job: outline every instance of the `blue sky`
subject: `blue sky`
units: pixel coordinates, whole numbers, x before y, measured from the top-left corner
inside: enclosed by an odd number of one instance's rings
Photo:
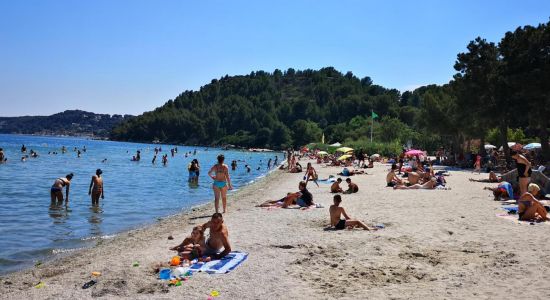
[[[370,76],[378,84],[403,91],[427,84],[448,82],[454,73],[453,66],[457,53],[464,51],[468,42],[478,36],[498,42],[505,32],[520,26],[548,22],[550,15],[550,1],[458,1],[313,1],[121,1],[48,1],[44,0],[26,1],[0,0],[0,116],[47,115],[69,109],[80,109],[100,113],[137,114],[154,109],[185,90],[194,90],[216,78],[226,75],[246,74],[256,70],[316,69],[331,65],[342,72],[351,71],[358,77]]]

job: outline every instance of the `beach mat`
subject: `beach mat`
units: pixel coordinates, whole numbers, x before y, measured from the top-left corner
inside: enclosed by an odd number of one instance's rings
[[[198,272],[202,272],[210,274],[224,274],[228,273],[236,268],[243,262],[247,259],[248,253],[243,252],[233,251],[221,259],[217,260],[213,260],[209,262],[203,263],[195,263],[187,268],[184,268],[184,270],[180,270],[184,273],[190,271],[194,273]]]

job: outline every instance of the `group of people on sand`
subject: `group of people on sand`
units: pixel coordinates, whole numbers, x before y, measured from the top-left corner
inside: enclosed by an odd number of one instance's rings
[[[51,202],[57,204],[62,204],[64,201],[67,205],[69,201],[69,196],[71,181],[74,176],[72,172],[63,177],[56,178],[50,189]],[[104,193],[102,173],[103,173],[101,169],[97,169],[91,180],[88,193],[91,197],[92,203],[94,205],[99,205],[99,198],[104,199]],[[65,197],[64,199],[63,192],[63,188],[65,188]]]
[[[314,202],[312,193],[307,188],[308,181],[313,181],[319,187],[318,181],[321,181],[315,169],[310,162],[307,165],[303,180],[298,183],[298,192],[289,193],[283,198],[275,200],[268,200],[256,206],[259,207],[273,207],[290,208],[295,207],[305,209],[311,207],[323,207]],[[329,207],[330,223],[330,228],[337,230],[348,228],[362,228],[366,230],[374,230],[374,228],[369,228],[365,223],[350,218],[342,206],[341,208],[342,196],[338,194],[333,196],[333,204]],[[332,184],[330,188],[331,193],[341,193],[346,194],[357,193],[359,190],[358,184],[352,182],[350,178],[345,179],[348,185],[348,190],[344,190],[339,186],[342,182],[342,178],[337,178]],[[291,173],[296,173],[293,167],[287,170]],[[292,157],[287,161],[292,165]],[[347,176],[354,175],[347,172]],[[289,151],[287,155],[293,155]],[[361,174],[358,170],[357,174]],[[329,179],[322,180],[331,180],[330,176]]]
[[[229,235],[227,226],[224,224],[223,215],[217,212],[212,215],[210,220],[204,224],[193,228],[191,234],[187,237],[179,244],[169,249],[177,252],[182,261],[183,264],[189,264],[192,260],[196,259],[207,262],[213,259],[221,259],[231,252],[231,246],[229,240]],[[208,228],[209,232],[209,238],[205,240],[205,232]]]
[[[531,162],[521,153],[511,149],[510,153],[513,160],[515,161],[516,169],[500,176],[493,172],[489,172],[489,178],[485,180],[481,180],[469,179],[472,181],[498,183],[497,187],[484,187],[484,189],[492,191],[495,200],[510,200],[517,199],[519,221],[533,221],[538,222],[550,220],[547,214],[547,210],[540,200],[546,199],[545,193],[538,184],[531,182],[532,168]],[[510,173],[517,172],[517,189],[509,182],[502,179],[508,178]]]
[[[386,187],[393,187],[393,189],[435,189],[438,185],[445,186],[445,181],[444,177],[440,175],[436,177],[431,166],[423,170],[423,171],[413,167],[411,171],[405,173],[406,180],[401,178],[396,173],[398,170],[398,166],[394,163],[386,176]]]

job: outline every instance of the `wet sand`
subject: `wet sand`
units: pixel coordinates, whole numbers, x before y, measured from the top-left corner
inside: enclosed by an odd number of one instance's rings
[[[24,271],[1,277],[0,299],[79,299],[96,297],[145,299],[158,298],[206,299],[212,290],[220,291],[219,299],[408,299],[431,298],[442,299],[547,298],[550,294],[550,282],[544,277],[550,270],[550,262],[545,258],[550,246],[547,241],[550,225],[520,225],[494,215],[503,212],[500,203],[493,201],[490,192],[481,189],[494,184],[468,182],[468,178],[486,178],[487,174],[473,174],[467,171],[452,171],[447,180],[451,190],[395,190],[384,187],[388,165],[376,164],[374,169],[366,169],[369,174],[350,177],[361,187],[357,194],[343,195],[342,205],[351,217],[365,221],[369,225],[384,224],[386,228],[373,232],[358,229],[337,231],[325,230],[328,223],[328,208],[332,200],[328,184],[307,184],[316,202],[326,207],[305,210],[258,208],[254,206],[266,200],[278,199],[290,192],[296,191],[303,174],[291,174],[278,171],[259,182],[242,189],[229,198],[229,211],[225,216],[233,249],[250,253],[248,260],[229,274],[220,275],[196,274],[179,287],[170,287],[153,273],[151,266],[158,262],[167,262],[175,253],[167,249],[177,244],[190,232],[193,226],[207,221],[214,210],[211,203],[191,212],[163,219],[154,225],[120,234],[93,247]],[[332,167],[324,168],[314,164],[321,178],[336,174],[341,168]],[[92,271],[102,272],[96,285],[84,291],[81,286],[92,278]],[[33,287],[39,282],[45,283],[43,288]],[[138,267],[132,267],[134,261],[140,262]],[[171,234],[176,240],[167,240]]]

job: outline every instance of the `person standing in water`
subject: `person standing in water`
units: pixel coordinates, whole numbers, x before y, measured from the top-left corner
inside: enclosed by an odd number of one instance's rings
[[[225,155],[221,154],[217,156],[218,163],[209,170],[208,175],[214,180],[213,184],[213,188],[215,199],[215,210],[217,214],[219,211],[219,199],[221,195],[223,208],[223,213],[226,213],[227,199],[227,189],[231,190],[232,188],[227,165],[224,164],[224,156]]]
[[[71,173],[62,178],[59,178],[54,181],[54,183],[51,188],[51,202],[55,202],[56,200],[61,203],[63,202],[63,195],[62,191],[63,187],[66,187],[66,194],[65,198],[66,204],[68,204],[69,198],[69,193],[70,183],[74,175],[75,174]]]
[[[267,168],[270,169],[271,169],[272,158],[271,160],[271,157],[268,161]]]
[[[103,180],[101,177],[102,172],[101,168],[96,170],[96,175],[93,175],[91,181],[88,194],[91,195],[92,203],[92,205],[97,205],[99,204],[99,200],[100,196],[103,200],[104,198]]]

